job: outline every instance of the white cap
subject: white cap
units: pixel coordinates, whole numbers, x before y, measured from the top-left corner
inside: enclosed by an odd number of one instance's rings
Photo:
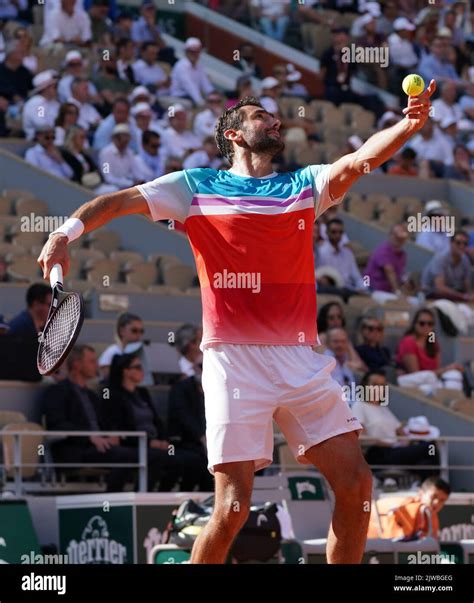
[[[457,123],[457,121],[455,118],[448,116],[446,116],[439,122],[439,126],[443,129],[450,127],[452,125]]]
[[[395,31],[405,30],[410,31],[414,31],[417,27],[406,18],[404,17],[399,17],[394,21],[393,26]]]
[[[291,82],[295,82],[300,80],[302,76],[301,72],[294,70],[295,71],[291,71],[287,76],[287,81]]]
[[[381,117],[378,122],[378,128],[383,128],[388,121],[395,120],[393,119],[399,120],[399,116],[392,111],[386,111]]]
[[[447,27],[443,27],[439,28],[436,34],[436,37],[441,37],[450,38],[452,37],[452,33],[450,29]]]
[[[443,207],[442,203],[438,200],[430,200],[425,204],[424,211],[425,214],[436,213],[446,213],[446,209]]]
[[[33,86],[34,88],[32,92],[35,93],[39,92],[57,81],[57,72],[53,70],[46,70],[36,75],[33,79]]]
[[[354,150],[358,150],[363,144],[362,140],[359,136],[355,135],[351,135],[353,136],[349,137],[348,142],[354,149]]]
[[[167,111],[169,116],[172,117],[177,113],[181,112],[185,112],[186,114],[186,109],[183,105],[179,103],[175,103],[175,104],[169,106]]]
[[[115,125],[112,132],[112,136],[114,136],[118,134],[126,134],[130,135],[130,129],[128,125],[123,123],[124,124],[119,124]]]
[[[374,17],[380,17],[382,13],[381,12],[381,8],[379,3],[378,2],[374,2],[370,1],[372,2],[366,2],[365,7],[363,10],[368,13]]]
[[[145,102],[140,102],[138,103],[132,107],[131,112],[132,115],[135,116],[139,114],[143,114],[146,113],[150,115],[151,116],[153,112],[149,104]]]
[[[132,102],[139,96],[145,95],[149,97],[147,98],[152,98],[152,96],[150,92],[145,86],[141,85],[134,88],[129,97],[129,100]]]
[[[262,90],[266,89],[270,89],[275,87],[281,85],[280,81],[275,78],[276,77],[270,76],[265,78],[261,81],[261,86]]]
[[[76,50],[71,50],[66,54],[65,59],[65,64],[68,64],[75,61],[79,61],[82,62],[83,60],[82,56],[80,52]]]
[[[189,37],[185,42],[184,48],[187,50],[201,50],[202,48],[202,44],[199,38],[195,37]]]

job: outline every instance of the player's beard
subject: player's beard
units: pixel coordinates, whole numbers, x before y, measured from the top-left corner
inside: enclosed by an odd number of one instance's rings
[[[269,135],[267,131],[263,131],[250,137],[250,141],[247,143],[249,149],[253,152],[269,155],[272,158],[279,154],[284,150],[285,146],[281,133],[279,137]]]

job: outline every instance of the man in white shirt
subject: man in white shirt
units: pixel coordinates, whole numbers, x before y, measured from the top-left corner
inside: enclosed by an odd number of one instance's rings
[[[62,103],[66,102],[71,96],[71,85],[74,79],[84,77],[83,69],[84,63],[81,53],[76,50],[71,50],[66,54],[65,61],[65,71],[58,84],[58,97],[60,102]],[[96,88],[93,83],[89,81],[88,84],[90,97],[98,97],[98,93]]]
[[[71,89],[72,96],[69,101],[76,105],[79,110],[78,124],[87,131],[98,126],[102,119],[101,115],[89,101],[89,82],[83,78],[77,78],[72,82]]]
[[[343,286],[348,289],[360,291],[362,293],[367,293],[359,270],[357,266],[353,252],[347,246],[342,244],[342,239],[344,232],[344,223],[338,218],[334,218],[327,223],[327,230],[328,240],[321,244],[319,248],[319,261],[321,266],[328,266],[337,269],[343,279]]]
[[[203,148],[192,153],[183,161],[183,169],[206,168],[218,169],[222,163],[223,160],[219,153],[214,136],[209,136],[204,139]]]
[[[142,147],[142,139],[144,132],[150,130],[159,132],[159,127],[154,119],[154,113],[149,103],[145,102],[139,102],[131,108],[132,121],[133,125],[132,135],[134,138],[135,146],[139,154]]]
[[[157,62],[158,48],[154,42],[145,42],[142,47],[141,52],[141,58],[136,61],[133,65],[133,71],[136,82],[146,86],[152,86],[157,95],[164,95],[169,93],[169,78],[164,70]]]
[[[261,85],[261,94],[260,101],[262,105],[268,112],[278,116],[279,110],[278,105],[276,100],[280,94],[283,87],[279,80],[272,76],[270,76],[262,80]]]
[[[89,15],[81,8],[76,6],[76,0],[61,0],[61,6],[52,11],[44,26],[45,29],[44,34],[40,42],[40,46],[48,46],[59,43],[62,44],[66,43],[81,46],[88,46],[92,38],[91,27]]]
[[[437,161],[446,165],[453,165],[453,153],[451,147],[432,120],[427,120],[420,132],[411,139],[409,145],[417,154],[417,161],[426,160]]]
[[[189,98],[193,101],[195,105],[199,106],[204,104],[204,97],[214,90],[199,60],[202,49],[201,41],[197,38],[190,37],[185,41],[185,56],[176,63],[173,68],[171,77],[172,81],[171,88],[171,95],[176,97]]]
[[[451,81],[446,81],[442,83],[440,97],[433,102],[433,119],[438,122],[440,122],[445,118],[453,118],[457,121],[463,120],[464,115],[463,110],[456,101],[457,93],[457,88],[455,83]]]
[[[413,42],[411,41],[412,33],[416,28],[408,19],[401,17],[394,21],[394,32],[387,38],[390,54],[390,64],[405,69],[409,69],[416,66],[419,59],[415,51]]]
[[[64,161],[59,151],[54,145],[55,132],[53,127],[48,126],[42,126],[36,130],[36,136],[37,144],[26,151],[25,160],[29,163],[44,171],[56,176],[60,178],[71,179],[73,174],[71,167]]]
[[[164,132],[162,137],[163,145],[164,161],[166,162],[167,158],[171,156],[176,158],[183,159],[192,152],[201,148],[201,141],[191,130],[187,129],[187,114],[185,108],[179,104],[175,104],[168,109],[169,115],[169,126]]]
[[[214,91],[207,96],[206,101],[207,108],[199,112],[195,117],[193,127],[194,133],[203,141],[206,137],[214,135],[214,130],[218,117],[223,113],[223,101],[222,97],[218,92]]]
[[[99,156],[99,166],[106,183],[116,186],[118,190],[128,188],[145,181],[148,170],[143,168],[143,163],[140,159],[129,147],[131,136],[129,127],[125,124],[119,124],[114,127],[112,135],[112,143],[100,151]]]
[[[60,105],[57,99],[57,81],[56,72],[49,70],[40,73],[33,78],[33,95],[25,104],[23,108],[23,129],[28,140],[33,140],[36,129],[46,126],[53,127],[59,111]]]
[[[435,231],[419,232],[416,237],[416,243],[436,253],[446,253],[450,251],[450,238],[446,230],[440,232]],[[430,217],[443,216],[447,216],[448,213],[439,200],[431,200],[426,203],[424,210],[424,214]]]
[[[160,145],[160,135],[156,132],[147,129],[142,136],[142,140],[141,149],[139,153],[140,157],[149,169],[151,174],[150,180],[160,177],[164,174],[164,169],[163,154]]]

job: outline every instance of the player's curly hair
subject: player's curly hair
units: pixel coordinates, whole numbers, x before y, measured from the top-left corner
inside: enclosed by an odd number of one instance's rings
[[[234,150],[233,143],[224,137],[224,132],[230,129],[239,129],[243,125],[244,115],[240,110],[243,106],[255,106],[263,108],[259,99],[252,96],[247,96],[242,99],[234,106],[224,112],[218,120],[215,127],[215,140],[221,155],[227,159],[231,165],[233,164]]]

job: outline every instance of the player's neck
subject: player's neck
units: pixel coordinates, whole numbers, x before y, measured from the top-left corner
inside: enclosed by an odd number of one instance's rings
[[[252,156],[248,157],[236,157],[230,170],[231,172],[244,177],[261,178],[274,174],[273,165],[272,167],[271,159],[267,157],[257,156]]]

